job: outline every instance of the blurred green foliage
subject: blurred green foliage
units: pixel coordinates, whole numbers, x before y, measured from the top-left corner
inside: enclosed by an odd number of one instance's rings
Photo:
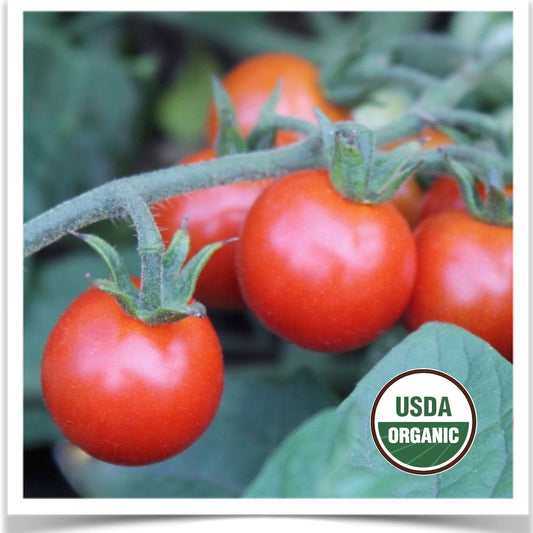
[[[155,118],[160,129],[172,139],[194,141],[204,137],[205,121],[211,96],[211,76],[220,74],[220,67],[211,55],[201,48],[193,47],[187,54],[182,68],[176,74],[171,83],[161,96],[157,103]]]
[[[35,13],[25,13],[24,49],[24,214],[27,219],[58,203],[97,185],[131,167],[128,163],[138,146],[143,114],[142,82],[137,78],[128,58],[120,54],[120,39],[116,34],[104,49],[95,38],[87,39],[71,35],[66,21],[58,15]]]

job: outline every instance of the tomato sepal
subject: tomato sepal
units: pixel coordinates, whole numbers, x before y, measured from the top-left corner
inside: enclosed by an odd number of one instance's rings
[[[163,304],[171,306],[173,302],[187,302],[191,299],[199,276],[202,270],[214,253],[224,245],[236,240],[236,238],[233,238],[208,244],[203,247],[179,270],[175,270],[165,269],[163,277]]]
[[[214,100],[215,111],[220,125],[218,134],[215,140],[215,148],[218,155],[227,155],[239,153],[243,153],[247,151],[247,145],[246,141],[239,131],[237,124],[237,120],[235,110],[231,100],[219,79],[215,75],[212,78],[212,88]]]
[[[484,169],[485,173],[482,180],[486,190],[486,199],[483,201],[476,186],[476,178],[467,166],[452,158],[445,150],[439,149],[446,166],[457,180],[467,210],[472,217],[484,223],[501,226],[512,226],[513,221],[512,214],[513,201],[512,196],[508,197],[505,192],[502,174],[494,165],[489,165]]]
[[[189,234],[186,230],[187,218],[182,221],[182,225],[175,231],[171,241],[164,254],[162,260],[162,266],[163,274],[162,281],[163,285],[167,287],[176,282],[176,275],[182,268],[186,260],[186,258],[190,248],[190,238]]]
[[[424,142],[423,139],[404,144],[386,153],[378,152],[375,158],[374,167],[374,173],[375,177],[373,189],[369,193],[370,202],[381,203],[391,199],[398,190],[402,184],[422,166],[423,160],[416,156]]]
[[[247,143],[248,149],[252,151],[270,148],[274,146],[278,129],[275,123],[275,111],[280,99],[283,85],[280,80],[276,85],[270,96],[260,110],[259,117],[257,122],[247,138]]]
[[[111,280],[94,280],[93,283],[97,286],[103,285],[102,291],[123,295],[128,299],[134,299],[136,294],[136,289],[133,283],[122,258],[118,252],[113,246],[103,239],[96,235],[77,232],[73,231],[69,231],[69,233],[83,241],[96,251],[105,262],[111,275]]]

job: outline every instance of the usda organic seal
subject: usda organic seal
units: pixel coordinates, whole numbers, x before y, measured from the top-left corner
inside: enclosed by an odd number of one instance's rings
[[[397,468],[413,474],[434,474],[450,468],[456,464],[465,456],[473,442],[476,430],[476,413],[474,404],[469,394],[462,384],[446,373],[432,369],[415,369],[398,375],[386,384],[375,399],[371,414],[371,431],[377,447],[384,457]]]

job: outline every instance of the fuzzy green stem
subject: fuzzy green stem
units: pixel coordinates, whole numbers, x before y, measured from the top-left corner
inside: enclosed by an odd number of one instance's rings
[[[457,126],[462,127],[474,133],[480,134],[493,139],[500,151],[504,154],[510,154],[512,143],[502,132],[501,125],[491,116],[482,113],[467,109],[449,109],[447,110],[434,112],[430,120],[437,125],[441,124],[445,126]]]
[[[449,76],[438,86],[430,87],[422,96],[419,103],[419,107],[430,113],[448,107],[454,107],[481,82],[486,74],[502,59],[510,54],[512,50],[512,43],[506,43],[497,49],[491,50],[485,54],[481,52],[468,59],[457,72]]]
[[[439,83],[438,78],[432,76],[417,70],[399,65],[393,65],[385,67],[369,67],[366,65],[358,71],[348,72],[341,82],[333,82],[325,86],[327,97],[339,105],[346,106],[354,106],[367,97],[368,93],[377,89],[382,86],[392,83],[397,83],[417,91],[424,90]]]
[[[25,223],[24,228],[24,256],[29,256],[65,235],[69,230],[73,231],[95,222],[116,216],[122,207],[122,188],[125,183],[134,187],[139,195],[148,203],[195,190],[233,182],[254,180],[272,176],[278,176],[305,168],[326,167],[326,162],[321,151],[322,145],[318,134],[300,143],[277,149],[229,156],[185,166],[177,166],[113,180],[60,204]]]
[[[474,147],[457,145],[451,145],[437,150],[433,150],[424,152],[424,170],[431,170],[433,169],[437,171],[446,170],[446,167],[443,165],[441,153],[445,153],[455,160],[474,166],[481,174],[485,175],[490,174],[490,168],[493,167],[504,172],[506,172],[505,161],[495,153],[484,151]]]
[[[422,118],[416,113],[410,110],[397,119],[375,131],[376,146],[381,147],[398,140],[404,139],[417,134],[422,129],[424,122]]]
[[[288,130],[298,132],[307,135],[314,135],[317,131],[317,126],[307,121],[292,117],[278,115],[274,117],[272,122],[273,126],[280,130]]]
[[[137,234],[138,250],[141,266],[141,289],[140,293],[141,305],[146,309],[156,309],[161,306],[161,269],[162,259],[165,248],[161,237],[148,206],[135,189],[126,185],[122,187],[122,203],[132,220]]]

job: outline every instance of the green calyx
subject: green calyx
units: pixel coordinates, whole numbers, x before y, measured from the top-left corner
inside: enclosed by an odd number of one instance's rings
[[[123,203],[135,226],[138,242],[138,251],[141,264],[141,277],[139,287],[132,281],[122,258],[114,247],[96,235],[69,232],[73,235],[81,239],[94,249],[105,260],[110,272],[110,278],[93,280],[93,284],[99,289],[112,295],[127,314],[149,325],[157,325],[176,321],[190,316],[201,317],[205,316],[205,307],[200,303],[192,300],[194,289],[201,271],[212,255],[228,241],[221,241],[206,245],[186,263],[190,241],[184,224],[176,232],[170,244],[166,250],[147,204],[131,188],[125,187],[119,191],[123,196]]]
[[[111,279],[97,279],[92,282],[97,288],[112,295],[127,314],[147,324],[156,325],[172,322],[191,316],[198,317],[205,317],[205,307],[199,302],[191,301],[196,282],[201,271],[213,253],[226,243],[220,242],[207,245],[186,263],[184,262],[189,250],[189,236],[183,228],[176,232],[171,244],[161,257],[158,286],[150,286],[149,275],[141,279],[139,289],[133,282],[122,259],[114,247],[96,235],[70,232],[75,236],[81,239],[94,249],[107,262],[111,275]]]
[[[419,153],[421,143],[417,141],[407,143],[389,152],[376,152],[374,135],[371,130],[361,125],[350,122],[343,122],[332,124],[324,114],[316,109],[315,112],[319,121],[324,149],[329,164],[330,178],[334,188],[344,197],[351,201],[358,203],[377,204],[389,200],[408,177],[413,174],[422,163],[422,159]]]
[[[499,226],[512,227],[513,221],[513,196],[507,196],[501,170],[495,164],[482,164],[478,158],[475,165],[468,165],[450,156],[446,149],[440,149],[441,156],[449,170],[457,180],[467,210],[472,217],[485,223]],[[485,199],[482,198],[477,187],[478,182],[482,183],[485,193]]]

